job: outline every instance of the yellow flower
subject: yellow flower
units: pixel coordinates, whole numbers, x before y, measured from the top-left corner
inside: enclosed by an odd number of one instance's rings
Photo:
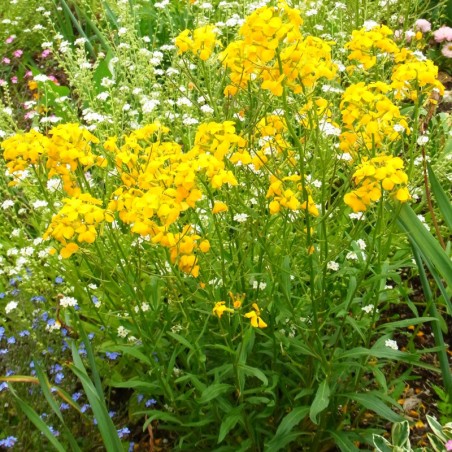
[[[249,318],[251,322],[251,325],[255,328],[266,328],[268,325],[264,322],[260,316],[260,310],[257,304],[253,302],[252,306],[253,310],[245,314],[244,317]]]
[[[212,311],[213,314],[215,315],[219,318],[221,318],[224,312],[234,313],[234,310],[225,306],[225,302],[223,301],[219,301],[218,303],[217,301]]]
[[[228,211],[228,206],[223,202],[219,201],[215,201],[212,209],[212,213],[215,214]]]

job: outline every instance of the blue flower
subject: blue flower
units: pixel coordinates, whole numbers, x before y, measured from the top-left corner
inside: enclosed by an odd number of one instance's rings
[[[0,349],[0,355],[6,355],[8,353],[8,349]]]
[[[120,356],[122,355],[118,352],[106,352],[106,356],[111,360],[115,360]]]
[[[7,382],[3,382],[1,383],[0,384],[0,392],[4,391],[2,390],[7,390],[8,388],[8,384]]]
[[[137,394],[137,399],[138,403],[141,403],[142,399],[143,401],[144,395],[140,394],[139,394]]]
[[[30,332],[27,330],[22,330],[24,331],[20,331],[19,334],[20,337],[30,336]]]
[[[62,372],[58,372],[55,376],[55,382],[56,384],[60,384],[62,382],[65,377],[63,373]]]
[[[16,342],[16,340],[14,336],[12,336],[8,338],[7,341],[8,344],[15,344]]]
[[[2,339],[5,332],[5,328],[0,326],[0,340]]]
[[[80,392],[74,392],[76,393],[72,394],[72,396],[71,396],[73,401],[77,401],[82,395],[82,393]]]
[[[113,418],[116,414],[116,412],[111,410],[110,409],[109,413],[108,413],[110,418]]]
[[[153,406],[158,402],[154,399],[150,399],[145,402],[145,406],[149,408],[149,407]]]
[[[15,444],[17,442],[17,438],[13,436],[8,436],[7,438],[0,440],[0,447],[8,448],[12,448]]]
[[[134,449],[135,444],[134,442],[130,442],[129,445],[129,447],[128,452],[134,452],[135,448]]]
[[[37,295],[39,296],[34,296],[29,300],[32,301],[42,302],[46,301],[45,297],[41,295]]]
[[[3,292],[1,292],[0,295],[0,299],[6,298],[4,297],[7,295]]]
[[[119,429],[117,431],[118,437],[121,439],[130,434],[130,429],[129,431],[128,427],[123,427],[125,428]]]
[[[60,404],[60,409],[61,411],[68,410],[70,407],[71,406],[67,403],[64,402]]]
[[[48,427],[51,432],[55,437],[60,435],[60,432],[59,431],[54,429],[53,426],[48,426]]]
[[[85,404],[83,405],[82,405],[80,410],[83,414],[84,413],[89,409],[91,408],[89,404]]]
[[[59,276],[58,275],[55,279],[55,284],[62,284],[64,281],[63,277]]]

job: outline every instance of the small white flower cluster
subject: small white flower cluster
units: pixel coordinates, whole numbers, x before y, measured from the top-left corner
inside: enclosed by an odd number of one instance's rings
[[[396,341],[391,339],[387,339],[385,342],[385,346],[394,350],[398,350],[398,345]]]
[[[10,301],[5,307],[5,312],[6,314],[10,314],[11,312],[17,308],[18,304],[16,301]]]
[[[76,299],[72,297],[63,296],[59,301],[60,306],[67,308],[68,307],[74,307],[78,305],[78,303]]]

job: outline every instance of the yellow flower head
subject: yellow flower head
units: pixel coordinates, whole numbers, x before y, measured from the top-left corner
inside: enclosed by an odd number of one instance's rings
[[[268,325],[264,322],[260,316],[260,312],[261,312],[257,304],[253,302],[252,306],[253,310],[245,314],[244,317],[249,318],[251,322],[251,326],[255,328],[266,328]]]
[[[212,311],[213,314],[215,315],[219,318],[221,318],[224,312],[234,313],[234,310],[225,306],[225,302],[223,301],[219,301],[218,303],[217,301]]]

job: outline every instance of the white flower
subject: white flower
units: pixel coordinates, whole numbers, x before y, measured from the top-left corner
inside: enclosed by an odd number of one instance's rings
[[[74,43],[76,46],[80,46],[85,44],[87,41],[87,39],[82,37],[83,38],[79,38],[74,41]]]
[[[317,14],[319,12],[315,9],[311,9],[306,11],[306,16],[309,17]]]
[[[239,214],[235,214],[233,218],[234,220],[240,223],[246,222],[248,215],[246,213],[243,213]]]
[[[367,305],[361,308],[362,310],[368,314],[370,314],[374,309],[374,305],[370,304],[368,305]],[[378,310],[377,311],[378,313]]]
[[[5,200],[1,205],[2,209],[6,210],[7,209],[13,206],[14,206],[14,201],[10,200]]]
[[[401,133],[405,131],[405,127],[402,125],[400,124],[396,124],[393,126],[393,130],[397,132],[397,133]]]
[[[372,20],[369,20],[364,22],[363,26],[366,30],[367,31],[371,31],[371,30],[379,25],[378,23]]]
[[[327,264],[327,269],[334,271],[338,271],[339,269],[339,264],[337,262],[333,261],[329,261]]]
[[[107,100],[107,99],[110,95],[109,93],[105,91],[106,92],[102,92],[96,96],[96,99],[103,101]]]
[[[396,341],[391,339],[387,339],[385,342],[385,346],[394,350],[398,350],[398,346]]]
[[[196,118],[188,117],[190,116],[185,116],[182,122],[185,125],[194,125],[199,123],[199,122]]]
[[[119,326],[117,330],[117,333],[119,337],[123,338],[127,337],[127,335],[131,332],[124,327],[123,326]]]
[[[265,290],[264,289],[266,288],[267,284],[264,282],[253,281],[252,285],[253,289]]]
[[[354,252],[349,252],[348,254],[347,252],[346,259],[354,260],[358,260],[358,257],[356,253]]]
[[[356,242],[356,243],[359,247],[361,250],[365,250],[367,245],[366,244],[364,240],[360,239],[359,238]]]
[[[73,307],[77,306],[78,303],[76,299],[72,297],[67,297],[65,296],[61,298],[59,302],[62,307]]]
[[[206,104],[207,105],[202,105],[200,108],[202,112],[206,114],[210,114],[214,113],[214,109],[208,105]]]
[[[120,28],[119,28],[118,32],[118,36],[122,36],[127,33],[128,30],[126,29],[128,28],[122,27]]]
[[[10,301],[5,307],[5,313],[8,314],[12,311],[16,309],[18,305],[19,304],[15,301]]]
[[[338,156],[338,158],[339,160],[350,161],[352,160],[352,156],[348,153],[343,153]]]
[[[44,200],[36,200],[36,201],[32,203],[32,207],[35,209],[43,208],[48,206],[48,202]]]
[[[425,135],[422,135],[418,137],[417,142],[418,145],[421,146],[425,145],[429,140],[429,137]]]
[[[96,290],[97,289],[97,285],[93,283],[89,283],[91,284],[88,284],[88,288],[92,290]]]
[[[365,214],[361,212],[362,213],[354,213],[354,212],[349,214],[349,218],[352,219],[358,220],[362,220],[362,221],[366,219]]]

